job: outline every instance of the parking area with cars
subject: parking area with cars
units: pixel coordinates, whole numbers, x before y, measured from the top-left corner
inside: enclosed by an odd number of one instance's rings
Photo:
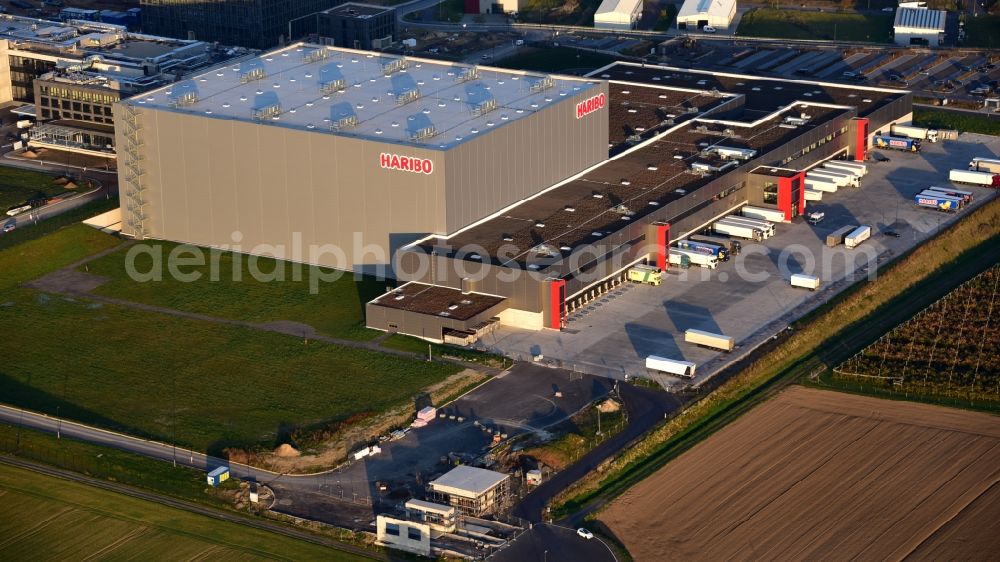
[[[534,358],[552,366],[613,377],[653,377],[669,389],[702,382],[730,362],[785,328],[791,321],[834,296],[856,278],[877,272],[879,265],[923,241],[939,229],[969,212],[971,208],[997,195],[997,190],[963,185],[959,187],[977,196],[970,206],[953,214],[916,207],[914,196],[931,185],[951,186],[947,178],[950,168],[966,168],[972,157],[1000,155],[1000,138],[963,133],[958,140],[924,144],[921,153],[885,152],[868,162],[869,173],[861,180],[861,188],[841,188],[835,193],[824,193],[821,201],[809,201],[807,212],[823,212],[823,220],[813,225],[803,218],[777,226],[777,235],[761,242],[742,242],[742,253],[716,269],[669,269],[661,286],[622,284],[569,316],[566,330],[536,332],[502,327],[484,341],[487,347],[523,359]],[[855,249],[826,247],[827,235],[847,225],[871,225],[873,236]],[[653,355],[696,363],[695,377],[688,379],[654,373],[645,368],[645,358]],[[734,337],[737,346],[730,354],[685,342],[686,329],[695,329]],[[791,274],[805,273],[820,277],[821,287],[814,292],[789,285]]]

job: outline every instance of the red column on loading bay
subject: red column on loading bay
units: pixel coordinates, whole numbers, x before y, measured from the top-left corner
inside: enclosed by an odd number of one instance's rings
[[[558,330],[562,329],[566,313],[566,281],[562,279],[554,279],[549,281],[549,310],[550,312],[549,321],[546,327]]]
[[[664,271],[668,268],[669,264],[668,256],[670,240],[670,224],[656,224],[656,267]]]

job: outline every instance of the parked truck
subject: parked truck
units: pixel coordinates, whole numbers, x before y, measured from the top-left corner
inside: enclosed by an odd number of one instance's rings
[[[772,222],[784,222],[784,212],[776,209],[763,208],[750,206],[745,206],[742,210],[742,216]]]
[[[890,135],[897,137],[905,137],[913,139],[926,140],[932,143],[937,142],[939,134],[937,130],[920,127],[894,124],[890,128]]]
[[[790,284],[794,287],[806,288],[813,291],[819,288],[820,284],[820,281],[818,277],[805,274],[792,274],[790,278]]]
[[[959,210],[959,202],[953,198],[942,194],[936,194],[923,192],[915,196],[915,202],[919,207],[932,208],[940,211],[953,212]]]
[[[826,247],[835,247],[843,243],[846,236],[858,227],[854,225],[847,225],[849,226],[844,226],[827,235],[826,240]]]
[[[700,235],[696,238],[692,237],[692,241],[717,245],[728,249],[730,257],[735,256],[740,254],[742,250],[742,243],[736,240],[708,235]]]
[[[718,262],[718,258],[714,255],[678,248],[673,250],[687,256],[690,260],[690,264],[711,269],[717,268]]]
[[[842,169],[854,173],[860,177],[862,177],[868,173],[866,164],[859,162],[843,160],[829,160],[824,163],[824,168]]]
[[[685,331],[685,341],[689,343],[721,350],[728,352],[732,351],[734,347],[734,338],[720,334],[694,329],[689,329]]]
[[[678,240],[677,245],[678,249],[702,252],[707,252],[716,257],[719,261],[726,262],[729,260],[729,252],[726,247],[714,244],[701,242],[690,240]]]
[[[1000,174],[989,172],[983,172],[967,170],[953,169],[949,171],[949,180],[955,183],[964,183],[989,187],[1000,188]]]
[[[750,240],[760,241],[764,238],[763,233],[760,229],[750,225],[737,223],[723,219],[713,224],[713,231],[720,234],[724,234],[728,236],[742,238]]]
[[[751,226],[758,229],[762,232],[764,238],[768,238],[775,235],[775,226],[773,222],[757,218],[735,215],[728,215],[723,219],[723,221]]]
[[[691,262],[689,256],[680,252],[673,248],[668,250],[668,263],[671,265],[676,265],[684,269],[690,268]]]
[[[943,198],[953,202],[957,210],[964,207],[966,203],[962,198],[927,189],[918,193],[918,196],[936,198]]]
[[[1000,160],[987,158],[976,157],[969,163],[969,170],[981,172],[1000,173]]]
[[[831,179],[840,187],[859,187],[860,184],[858,176],[849,172],[823,168],[810,170],[805,177],[812,177],[820,179]]]
[[[653,355],[646,357],[646,368],[650,370],[658,371],[686,378],[694,378],[697,364],[691,362],[671,359]]]
[[[876,148],[891,149],[912,152],[919,152],[920,148],[920,140],[907,138],[884,135],[880,135],[873,138],[873,143]]]
[[[939,192],[948,196],[962,199],[966,203],[971,203],[974,199],[974,194],[971,192],[950,188],[931,186],[926,189],[925,191]]]
[[[818,178],[814,176],[807,175],[805,179],[805,188],[815,191],[834,193],[838,190],[838,184],[831,178]]]
[[[844,244],[847,248],[852,249],[857,247],[871,236],[871,227],[867,225],[860,226],[844,237]]]
[[[628,280],[632,282],[647,284],[655,286],[659,286],[662,281],[662,270],[650,265],[639,264],[630,268],[627,273]]]

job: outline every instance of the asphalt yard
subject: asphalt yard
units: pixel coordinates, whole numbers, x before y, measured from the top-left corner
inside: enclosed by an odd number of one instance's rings
[[[1000,138],[963,133],[958,140],[924,144],[922,152],[915,154],[883,150],[890,162],[871,162],[859,189],[845,188],[825,194],[822,201],[808,203],[807,212],[824,211],[826,219],[813,227],[801,217],[790,224],[778,224],[776,236],[761,243],[743,242],[743,254],[712,270],[693,267],[689,270],[671,269],[661,287],[624,284],[570,316],[567,330],[539,332],[503,327],[483,342],[492,349],[522,360],[541,355],[545,364],[592,374],[614,377],[652,377],[668,388],[675,389],[688,384],[700,384],[730,362],[787,327],[789,323],[825,301],[862,276],[894,256],[926,240],[934,232],[967,214],[971,207],[952,215],[916,207],[913,196],[930,185],[951,186],[947,176],[951,168],[965,168],[972,157],[1000,155]],[[854,250],[825,247],[825,236],[844,225],[872,225],[873,237]],[[652,355],[695,362],[698,366],[693,381],[646,371],[645,357]],[[736,349],[729,354],[684,342],[684,330],[691,328],[728,335],[736,339]],[[820,276],[822,287],[814,292],[789,286],[789,276],[795,272]],[[995,190],[964,185],[958,188],[976,193],[972,208],[997,195]],[[887,236],[885,231],[896,231],[900,237]]]

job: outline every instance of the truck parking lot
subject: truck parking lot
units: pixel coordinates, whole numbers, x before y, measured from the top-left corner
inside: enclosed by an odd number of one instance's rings
[[[660,286],[630,283],[621,285],[569,317],[567,330],[538,332],[502,327],[484,342],[491,349],[525,360],[541,355],[543,363],[577,371],[613,377],[651,376],[672,390],[688,384],[700,384],[730,362],[787,327],[791,321],[834,296],[854,279],[872,273],[884,262],[925,240],[932,233],[967,214],[970,209],[997,195],[997,190],[964,185],[957,187],[976,194],[973,203],[955,214],[917,207],[913,196],[931,185],[952,186],[947,177],[951,168],[965,169],[973,156],[992,157],[1000,152],[1000,138],[963,133],[956,141],[924,143],[922,152],[885,151],[888,162],[869,161],[869,172],[861,181],[861,188],[843,188],[807,205],[807,212],[821,211],[826,216],[816,225],[809,224],[803,217],[790,224],[777,224],[777,235],[762,242],[744,241],[742,254],[713,270],[693,266],[687,270],[671,267]],[[645,359],[649,354],[698,364],[696,376],[691,380],[646,371]],[[825,247],[827,235],[847,225],[871,225],[873,235],[854,249]],[[726,353],[684,342],[684,331],[691,328],[730,336],[736,339],[736,349]],[[822,286],[815,292],[789,285],[790,276],[799,272],[819,276]]]

